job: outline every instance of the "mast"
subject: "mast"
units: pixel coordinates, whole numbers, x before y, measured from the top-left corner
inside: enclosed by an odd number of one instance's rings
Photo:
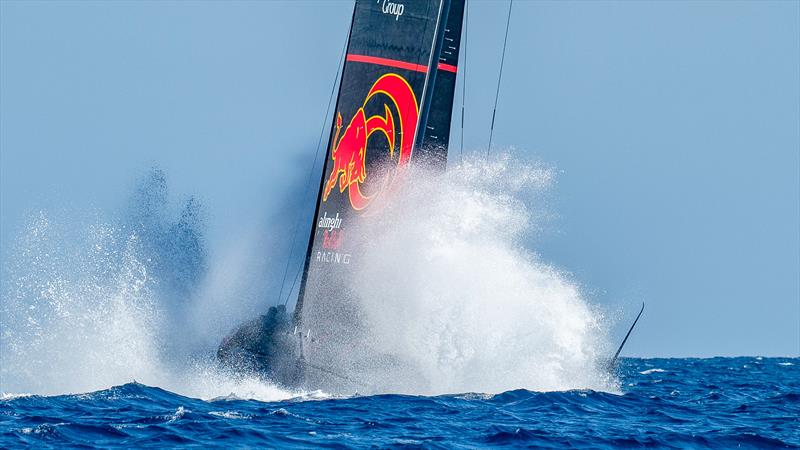
[[[396,179],[395,174],[409,164],[419,160],[432,161],[444,168],[446,163],[464,0],[356,0],[320,184],[312,227],[293,318],[296,324],[308,321],[309,307],[313,316],[324,316],[326,309],[326,298],[347,295],[346,275],[358,266],[356,236],[347,235],[349,227],[367,215],[376,214]],[[379,166],[391,168],[388,173],[373,169]]]

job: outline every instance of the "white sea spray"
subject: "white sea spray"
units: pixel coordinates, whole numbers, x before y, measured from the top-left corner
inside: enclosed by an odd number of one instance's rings
[[[354,274],[353,285],[369,331],[370,351],[397,356],[418,371],[407,380],[391,380],[392,388],[416,394],[435,394],[459,392],[498,392],[520,388],[543,391],[576,389],[617,390],[616,381],[605,370],[608,347],[602,315],[586,301],[578,284],[567,274],[544,261],[525,244],[544,226],[549,213],[542,205],[546,192],[553,181],[553,169],[541,165],[515,162],[506,153],[488,163],[481,158],[472,158],[442,174],[419,168],[406,173],[407,185],[375,220],[365,221],[355,234],[378,244],[366,246],[362,268]],[[380,375],[371,381],[380,386]]]
[[[602,315],[588,303],[579,286],[568,274],[542,260],[530,247],[530,236],[538,233],[549,212],[540,203],[553,180],[553,170],[542,165],[518,163],[503,154],[489,163],[472,158],[440,175],[420,170],[407,174],[408,184],[378,218],[358,229],[364,239],[381,244],[367,248],[364,267],[352,280],[362,294],[359,300],[375,351],[394,354],[414,365],[421,377],[396,380],[383,390],[425,394],[464,392],[496,393],[511,389],[552,390],[584,389],[617,390],[616,381],[602,368],[608,345]],[[157,172],[136,193],[131,208],[119,217],[86,216],[80,222],[50,210],[33,214],[3,262],[0,346],[0,392],[46,394],[89,392],[135,381],[202,399],[255,399],[264,401],[329,398],[323,391],[290,391],[257,378],[223,370],[213,358],[219,339],[244,319],[258,313],[262,299],[275,297],[258,291],[249,280],[258,277],[253,265],[255,232],[236,237],[210,260],[203,236],[202,207],[192,198],[170,215],[163,173]],[[283,266],[284,260],[270,260],[270,264]]]

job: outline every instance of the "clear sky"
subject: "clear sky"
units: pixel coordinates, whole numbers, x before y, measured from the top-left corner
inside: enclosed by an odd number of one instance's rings
[[[514,4],[494,142],[515,148],[560,170],[548,207],[558,216],[535,245],[542,258],[572,272],[593,302],[632,313],[639,301],[647,300],[648,310],[627,353],[645,356],[800,355],[800,1],[750,2],[560,2],[516,0]],[[210,212],[209,239],[212,249],[279,206],[289,185],[304,176],[313,155],[352,10],[351,1],[239,2],[20,2],[0,1],[0,246],[3,259],[27,212],[55,207],[112,209],[120,206],[136,177],[155,163],[167,172],[174,192],[200,195]],[[485,150],[505,21],[506,1],[470,1],[465,151]]]

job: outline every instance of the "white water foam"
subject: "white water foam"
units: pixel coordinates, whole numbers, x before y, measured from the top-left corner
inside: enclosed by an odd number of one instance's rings
[[[0,376],[4,391],[21,391],[48,394],[94,390],[138,378],[148,383],[158,371],[156,357],[158,350],[152,331],[158,328],[157,306],[146,285],[149,273],[132,252],[136,236],[120,237],[113,228],[98,224],[84,229],[80,237],[67,233],[61,224],[54,223],[45,213],[41,213],[30,221],[12,253],[12,265],[5,271],[2,307],[2,366]]]
[[[654,369],[649,369],[642,371],[638,372],[643,375],[647,375],[655,373],[662,373],[666,372],[665,370],[658,368],[652,368]]]
[[[182,354],[175,349],[174,340],[182,334],[186,314],[170,314],[169,309],[174,307],[173,293],[164,287],[166,277],[157,270],[171,270],[164,264],[157,266],[141,242],[146,234],[114,221],[93,217],[82,221],[60,215],[56,221],[44,211],[31,218],[18,238],[3,269],[2,300],[0,304],[0,361],[0,390],[3,399],[14,398],[20,392],[44,395],[91,392],[135,381],[197,398],[212,399],[219,397],[273,401],[302,396],[305,392],[291,392],[261,380],[229,373],[219,368],[208,354]],[[207,327],[207,333],[221,334],[224,326],[214,322]],[[227,324],[228,330],[236,324],[235,317]],[[194,347],[190,345],[179,345],[178,350]],[[190,305],[189,312],[197,311]]]
[[[608,350],[602,316],[585,301],[578,286],[568,275],[545,263],[525,245],[547,212],[535,204],[552,181],[553,171],[538,166],[512,163],[508,157],[497,157],[490,163],[472,160],[448,171],[443,177],[417,172],[412,187],[403,191],[374,224],[362,229],[365,240],[381,243],[366,250],[366,268],[352,281],[362,292],[361,304],[375,351],[394,354],[416,366],[421,377],[392,382],[402,392],[426,394],[469,392],[496,393],[511,389],[554,390],[578,389],[617,390],[616,383],[601,367]],[[95,391],[135,380],[189,396],[206,399],[242,398],[272,401],[295,397],[326,398],[324,392],[291,392],[269,383],[220,370],[213,361],[214,346],[222,335],[254,311],[242,292],[252,288],[238,285],[253,261],[235,256],[206,261],[208,271],[188,270],[200,274],[176,310],[174,294],[164,286],[187,269],[184,255],[169,256],[185,266],[152,262],[155,257],[143,249],[160,247],[162,240],[143,245],[153,234],[111,220],[91,219],[88,224],[62,223],[44,212],[32,218],[5,261],[0,320],[3,326],[0,336],[0,391],[53,394]]]
[[[210,411],[209,414],[215,416],[228,419],[241,420],[251,419],[251,416],[241,413],[237,411],[227,410],[229,411]]]
[[[604,369],[608,348],[602,315],[586,303],[577,284],[568,275],[545,263],[525,246],[542,226],[547,214],[541,206],[543,195],[553,180],[553,170],[537,165],[514,163],[507,154],[487,163],[482,159],[469,160],[443,174],[416,169],[406,176],[412,181],[375,220],[369,222],[354,233],[378,244],[366,247],[363,267],[352,280],[368,331],[371,352],[393,355],[415,367],[417,373],[406,380],[390,380],[394,389],[417,394],[473,392],[496,393],[519,388],[542,391],[577,389],[617,391],[617,384]],[[379,377],[371,381],[381,389]]]

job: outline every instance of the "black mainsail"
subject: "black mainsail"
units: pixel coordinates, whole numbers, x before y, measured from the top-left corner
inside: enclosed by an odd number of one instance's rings
[[[421,161],[443,170],[446,162],[465,0],[356,0],[318,197],[296,305],[290,323],[284,309],[272,308],[269,314],[244,326],[224,342],[219,353],[222,360],[234,359],[229,355],[255,354],[255,361],[246,355],[247,366],[287,384],[297,384],[296,378],[311,379],[317,388],[332,376],[346,380],[359,374],[358,361],[352,361],[342,370],[342,361],[347,361],[347,348],[356,345],[357,337],[350,326],[334,330],[322,325],[332,316],[347,316],[346,306],[337,300],[351,296],[347,275],[358,268],[358,237],[349,233],[361,219],[380,213],[381,206],[391,199],[391,192],[412,181],[400,176],[409,165]],[[329,369],[335,362],[339,374]],[[297,339],[297,344],[287,337],[290,333]]]
[[[413,161],[419,160],[445,167],[455,85],[464,0],[409,0],[402,2],[359,0],[356,4],[340,86],[311,236],[294,318],[300,322],[305,308],[317,295],[309,290],[315,276],[342,271],[354,263],[347,233],[348,224],[379,206],[399,171]]]

